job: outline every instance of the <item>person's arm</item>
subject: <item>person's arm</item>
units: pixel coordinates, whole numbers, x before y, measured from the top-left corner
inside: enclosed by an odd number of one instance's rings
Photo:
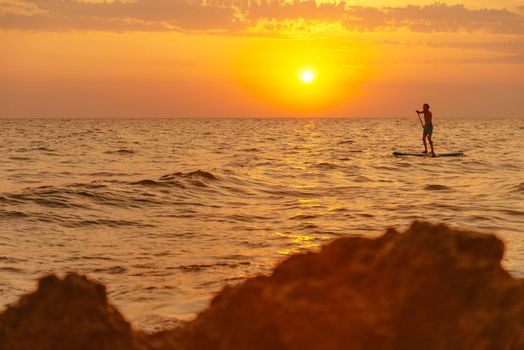
[[[416,109],[416,113],[417,113],[423,129],[424,127],[425,129],[425,125],[420,118],[420,114],[424,112],[421,112],[417,110]]]

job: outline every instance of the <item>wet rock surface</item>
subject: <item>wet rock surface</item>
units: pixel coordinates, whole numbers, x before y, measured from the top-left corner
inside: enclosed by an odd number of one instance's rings
[[[226,287],[196,319],[174,330],[148,335],[133,330],[116,309],[107,303],[104,287],[81,276],[69,274],[63,281],[52,275],[41,280],[37,291],[24,297],[0,315],[0,349],[274,349],[504,349],[524,349],[524,282],[508,274],[500,265],[505,246],[495,236],[451,229],[446,226],[416,222],[402,235],[391,229],[379,238],[346,237],[335,240],[318,251],[292,256],[277,266],[272,275],[255,277],[235,287]]]

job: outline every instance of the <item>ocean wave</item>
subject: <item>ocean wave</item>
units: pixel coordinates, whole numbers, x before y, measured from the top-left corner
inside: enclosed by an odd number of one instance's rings
[[[513,186],[511,190],[511,192],[518,193],[524,193],[524,183],[519,183],[521,184],[515,185]]]
[[[20,161],[31,161],[32,159],[33,158],[25,157],[12,156],[8,158],[11,160]]]
[[[186,179],[203,179],[207,180],[218,181],[218,178],[213,174],[212,173],[200,170],[195,170],[197,171],[185,172],[177,172],[161,176],[159,180],[164,180],[181,179],[179,178]]]
[[[6,197],[19,201],[19,203],[31,203],[36,204],[40,206],[55,208],[86,208],[85,205],[68,200],[64,195],[65,193],[57,189],[58,190],[53,190],[39,191],[23,193],[12,194]]]
[[[107,171],[103,171],[101,172],[95,172],[86,174],[86,175],[99,177],[97,176],[106,177],[125,176],[127,176],[132,175],[128,173],[109,172]]]
[[[424,187],[425,190],[432,191],[449,191],[452,189],[449,187],[444,185],[436,184],[429,184]]]
[[[17,211],[6,211],[0,210],[0,217],[11,218],[25,218],[29,216],[28,214],[23,212]]]
[[[0,262],[5,263],[18,263],[23,261],[24,260],[8,257],[0,256]]]
[[[124,208],[138,208],[148,205],[161,204],[156,199],[144,193],[119,188],[120,182],[104,184],[97,183],[78,184],[74,184],[62,186],[45,186],[33,188],[28,188],[19,192],[11,193],[6,193],[0,197],[0,205],[10,206],[17,205],[19,213],[34,212],[39,207],[43,207],[53,209],[103,209],[99,206],[108,206]],[[48,213],[59,216],[61,211],[52,211]],[[11,214],[14,215],[23,215],[21,214]]]
[[[11,204],[18,204],[23,203],[23,201],[18,199],[7,196],[0,196],[0,203]]]
[[[93,272],[98,273],[119,274],[127,272],[127,270],[125,267],[119,266],[111,266],[113,267],[93,269]]]
[[[243,261],[245,262],[231,263],[223,262],[219,262],[212,264],[200,264],[182,265],[175,268],[183,272],[189,273],[198,272],[209,269],[226,267],[227,268],[234,268],[238,266],[239,265],[248,265],[251,263],[247,261]]]
[[[513,209],[499,209],[498,211],[511,216],[524,216],[524,211],[517,210]]]
[[[339,140],[338,145],[350,144],[354,144],[356,142],[353,140],[342,140],[344,141],[340,141]]]
[[[177,269],[181,270],[183,272],[189,273],[193,272],[197,272],[213,267],[213,265],[209,264],[194,264],[190,265],[185,265],[177,267]]]
[[[318,163],[313,165],[313,167],[323,169],[334,169],[338,168],[337,165],[331,163],[325,162],[321,162],[323,163]]]
[[[27,152],[35,151],[50,152],[54,152],[58,151],[56,149],[52,149],[47,147],[33,147],[35,148],[21,149],[18,151]]]
[[[129,183],[132,185],[138,185],[148,187],[170,187],[172,186],[184,189],[185,188],[187,188],[182,184],[176,181],[171,180],[169,181],[159,181],[147,179],[137,181]]]
[[[108,150],[104,152],[106,154],[110,154],[115,155],[113,154],[120,155],[128,155],[135,154],[137,153],[133,150],[125,149],[119,149],[117,150]]]
[[[20,274],[21,273],[25,273],[26,270],[24,269],[14,267],[10,267],[9,266],[5,267],[0,267],[0,271],[3,272],[7,272]]]
[[[77,220],[72,222],[68,225],[68,223],[64,223],[64,226],[78,227],[95,226],[105,226],[118,228],[119,227],[130,227],[148,228],[155,227],[154,224],[137,221],[129,220],[121,220],[107,219],[102,218],[98,219]]]
[[[318,215],[298,214],[300,215],[297,215],[290,218],[293,220],[310,220],[317,219],[318,217]]]

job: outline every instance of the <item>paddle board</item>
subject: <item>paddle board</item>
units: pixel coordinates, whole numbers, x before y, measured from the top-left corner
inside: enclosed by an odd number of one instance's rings
[[[429,153],[424,153],[404,152],[400,152],[397,151],[393,152],[394,157],[395,156],[409,156],[426,157],[430,157],[433,156]],[[439,157],[449,157],[464,156],[464,152],[450,152],[448,153],[442,153],[436,155]]]

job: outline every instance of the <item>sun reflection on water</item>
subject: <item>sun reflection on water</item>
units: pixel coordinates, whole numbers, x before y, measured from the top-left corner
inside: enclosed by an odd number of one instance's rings
[[[296,246],[289,248],[277,251],[280,255],[289,255],[297,253],[305,249],[311,249],[319,246],[320,243],[315,242],[319,238],[312,235],[298,234],[285,233],[279,232],[274,233],[281,237],[289,239],[291,243]]]

